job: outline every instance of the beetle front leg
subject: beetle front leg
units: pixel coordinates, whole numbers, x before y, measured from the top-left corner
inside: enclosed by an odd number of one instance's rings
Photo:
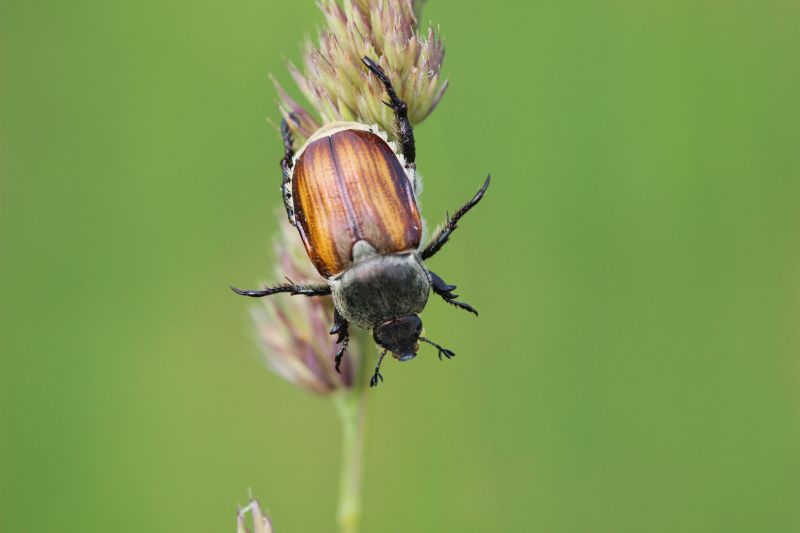
[[[292,204],[291,177],[294,153],[292,133],[286,120],[281,120],[281,131],[284,147],[284,156],[280,161],[282,172],[282,180],[281,191],[284,204],[289,221],[294,225],[294,209]]]
[[[340,366],[349,341],[349,325],[336,308],[334,311],[334,324],[330,332],[331,335],[338,335],[336,342],[336,344],[341,344],[335,356],[335,369],[337,373],[340,373]]]
[[[438,357],[441,362],[443,356],[447,359],[450,359],[456,355],[452,350],[447,349],[425,337],[420,336],[419,340],[435,347],[438,351]]]
[[[384,349],[380,355],[379,360],[377,364],[373,375],[370,381],[370,387],[374,387],[378,385],[379,382],[383,382],[383,377],[380,372],[380,367],[385,356],[388,350]]]
[[[362,61],[367,67],[378,79],[383,85],[388,97],[388,101],[384,103],[394,111],[397,131],[396,135],[401,147],[401,151],[406,163],[407,168],[416,168],[415,159],[416,155],[413,128],[408,118],[408,105],[398,97],[389,78],[381,67],[373,60],[368,57],[363,57]]]
[[[471,305],[455,300],[459,296],[451,292],[456,289],[456,286],[448,284],[440,277],[435,273],[431,271],[427,271],[428,277],[431,283],[431,287],[434,292],[435,293],[443,298],[446,302],[476,315],[477,317],[478,313]]]

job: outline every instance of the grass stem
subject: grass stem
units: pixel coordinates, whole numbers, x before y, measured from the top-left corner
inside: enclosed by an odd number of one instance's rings
[[[353,389],[341,391],[336,397],[336,405],[342,428],[342,458],[338,510],[338,520],[341,533],[358,533],[361,524],[363,476],[365,453],[365,430],[368,394],[367,370],[370,366],[373,342],[369,333],[354,328],[353,334],[359,337],[358,344],[362,349],[362,356],[355,371]]]

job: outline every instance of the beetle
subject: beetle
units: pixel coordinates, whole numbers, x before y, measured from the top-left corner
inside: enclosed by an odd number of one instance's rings
[[[375,126],[354,122],[335,122],[322,127],[295,153],[292,135],[286,120],[280,124],[285,153],[281,161],[283,200],[290,223],[296,227],[311,261],[327,282],[323,284],[296,284],[290,281],[258,290],[231,289],[238,294],[250,297],[262,297],[280,293],[312,297],[332,295],[334,304],[334,323],[330,333],[336,336],[335,368],[338,373],[348,343],[350,325],[371,331],[376,344],[383,349],[370,382],[372,387],[384,379],[379,369],[387,351],[401,362],[415,358],[421,341],[434,346],[440,359],[454,357],[453,352],[422,336],[422,323],[418,315],[426,305],[431,290],[450,304],[477,315],[473,307],[456,299],[455,287],[427,268],[424,261],[432,257],[446,244],[461,218],[481,200],[490,183],[489,175],[479,191],[440,226],[425,246],[421,246],[422,223],[416,199],[420,188],[416,167],[416,152],[413,129],[408,118],[408,105],[398,97],[384,70],[372,59],[365,57],[361,61],[381,83],[387,96],[386,104],[395,114],[397,146]]]

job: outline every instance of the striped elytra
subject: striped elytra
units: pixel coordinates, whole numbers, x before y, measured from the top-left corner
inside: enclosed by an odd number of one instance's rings
[[[411,184],[399,160],[385,140],[370,131],[351,129],[344,129],[312,140],[296,159],[292,175],[292,193],[297,226],[308,254],[319,273],[328,279],[347,269],[353,263],[352,246],[359,240],[366,240],[381,254],[404,252],[417,248],[421,238],[422,225]]]

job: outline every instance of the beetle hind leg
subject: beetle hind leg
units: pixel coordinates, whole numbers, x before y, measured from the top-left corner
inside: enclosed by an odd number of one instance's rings
[[[291,179],[294,155],[293,142],[293,137],[287,121],[284,118],[281,122],[281,132],[284,148],[284,156],[280,162],[282,173],[282,179],[281,192],[288,219],[292,225],[295,225],[294,209],[293,204],[291,186]]]
[[[413,128],[408,117],[408,107],[407,103],[399,98],[390,80],[382,68],[373,60],[366,56],[361,59],[365,65],[378,79],[382,84],[389,100],[384,102],[395,113],[396,136],[400,144],[402,154],[406,162],[406,168],[416,168],[415,158],[416,156],[414,135]]]

